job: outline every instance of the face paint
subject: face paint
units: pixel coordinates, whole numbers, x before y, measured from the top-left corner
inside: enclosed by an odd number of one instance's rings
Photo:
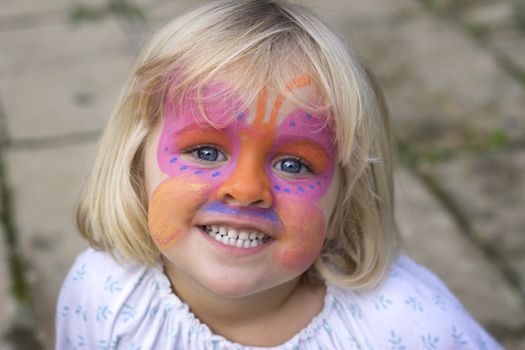
[[[160,249],[164,250],[168,249],[182,239],[189,232],[190,228],[188,224],[195,212],[207,200],[209,187],[206,184],[195,181],[195,176],[184,176],[172,177],[162,182],[156,189],[152,195],[148,211],[148,223],[151,236]]]
[[[212,202],[201,209],[202,211],[209,212],[213,212],[232,215],[237,216],[245,216],[253,218],[259,218],[276,223],[278,223],[279,219],[276,213],[273,209],[267,210],[260,210],[256,208],[248,210],[244,209],[234,208],[230,206],[223,204],[219,202]]]
[[[236,94],[225,94],[226,84],[216,83],[209,86],[203,93],[203,105],[207,118],[202,115],[197,102],[190,97],[184,100],[174,108],[172,104],[167,104],[164,123],[157,150],[158,168],[170,178],[160,184],[151,197],[149,215],[150,229],[153,238],[161,250],[171,247],[183,238],[190,229],[190,223],[197,212],[212,212],[232,216],[248,216],[269,222],[277,228],[273,244],[273,259],[276,264],[290,270],[303,271],[313,262],[320,252],[326,232],[326,220],[317,202],[326,192],[332,182],[334,163],[333,133],[326,125],[325,115],[312,115],[300,109],[295,110],[279,120],[281,107],[287,101],[280,95],[276,95],[268,116],[269,92],[264,88],[260,93],[256,102],[253,121],[247,120],[250,113]],[[193,147],[210,145],[225,153],[226,159],[220,162],[208,162],[197,159],[192,153]],[[279,160],[301,158],[313,171],[299,174],[288,173],[275,167]],[[312,85],[309,76],[302,76],[292,80],[287,86],[290,91]],[[221,127],[215,128],[209,124],[208,120]],[[227,197],[234,201],[225,201]]]

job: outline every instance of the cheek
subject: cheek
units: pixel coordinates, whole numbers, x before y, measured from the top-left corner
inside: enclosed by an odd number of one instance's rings
[[[177,176],[166,180],[159,185],[154,191],[150,199],[148,213],[148,224],[151,237],[157,245],[159,249],[164,250],[168,249],[177,243],[188,233],[191,228],[191,221],[195,213],[207,199],[210,185],[199,181],[198,177],[190,176]]]
[[[282,221],[284,228],[279,238],[279,248],[275,251],[274,258],[277,263],[287,269],[302,272],[306,270],[315,260],[319,255],[321,251],[326,233],[326,222],[323,214],[311,201],[299,200],[297,198],[283,197],[277,201],[276,209]]]

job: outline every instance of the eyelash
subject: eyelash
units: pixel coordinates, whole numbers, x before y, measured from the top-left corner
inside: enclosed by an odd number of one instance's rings
[[[315,174],[315,172],[311,163],[307,161],[300,157],[292,155],[284,155],[280,157],[273,163],[272,167],[275,168],[275,165],[282,161],[290,159],[297,161],[301,164],[301,166],[305,168],[307,172],[312,173],[310,174]],[[297,175],[301,173],[301,172],[297,173],[288,173],[292,175]]]
[[[228,160],[228,158],[225,153],[221,148],[216,145],[212,144],[199,144],[188,147],[180,152],[183,154],[191,154],[196,151],[207,148],[213,149],[224,156],[225,160],[227,160]],[[220,162],[224,161],[224,160],[218,161],[208,161],[204,159],[194,156],[197,159],[202,162],[209,163]]]
[[[300,157],[292,155],[283,155],[273,162],[272,168],[275,168],[276,164],[285,160],[292,159],[300,163],[301,166],[305,168],[308,173],[316,174],[311,163]],[[216,145],[212,144],[196,144],[185,149],[180,153],[186,154],[190,154],[201,149],[208,148],[214,149],[218,152],[224,156],[225,160],[229,160],[225,153],[221,149],[221,148]],[[195,155],[194,157],[200,161],[206,163],[213,163],[218,161],[208,161],[198,157]],[[300,174],[302,172],[296,173],[290,173],[286,172],[289,174],[294,175]],[[286,171],[280,170],[282,172]]]

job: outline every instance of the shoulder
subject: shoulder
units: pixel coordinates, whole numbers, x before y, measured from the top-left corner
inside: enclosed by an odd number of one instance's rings
[[[134,287],[142,276],[147,272],[148,268],[140,265],[116,261],[109,253],[101,251],[97,251],[90,248],[78,256],[69,271],[64,281],[59,298],[67,300],[72,294],[75,300],[80,300],[87,301],[91,299],[110,299],[104,297],[123,293],[128,293],[136,290]]]
[[[125,331],[131,331],[134,326],[133,320],[145,311],[149,299],[153,298],[155,289],[147,286],[157,284],[154,268],[150,267],[116,261],[109,253],[88,249],[77,257],[63,283],[57,303],[56,325],[57,347],[64,348],[81,345],[100,348],[109,347],[118,339],[117,335]]]
[[[405,256],[399,256],[383,283],[371,290],[359,291],[331,286],[339,318],[346,318],[346,324],[351,324],[358,337],[365,348],[386,348],[405,349],[418,348],[441,349],[457,348],[474,349],[502,349],[468,313],[440,279],[427,269]]]

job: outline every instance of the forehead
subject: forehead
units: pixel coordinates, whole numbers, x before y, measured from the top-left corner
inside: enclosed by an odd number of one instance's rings
[[[327,113],[322,107],[320,95],[308,76],[304,75],[289,80],[285,91],[264,87],[256,93],[242,87],[236,89],[232,88],[233,84],[226,80],[213,81],[200,88],[196,88],[189,91],[181,98],[175,106],[169,102],[166,108],[166,116],[177,118],[177,124],[182,127],[199,124],[205,127],[209,125],[218,129],[239,125],[251,125],[277,128],[283,126],[291,126],[297,129],[307,128],[312,130],[324,128],[327,123]],[[293,120],[289,120],[293,116]]]

